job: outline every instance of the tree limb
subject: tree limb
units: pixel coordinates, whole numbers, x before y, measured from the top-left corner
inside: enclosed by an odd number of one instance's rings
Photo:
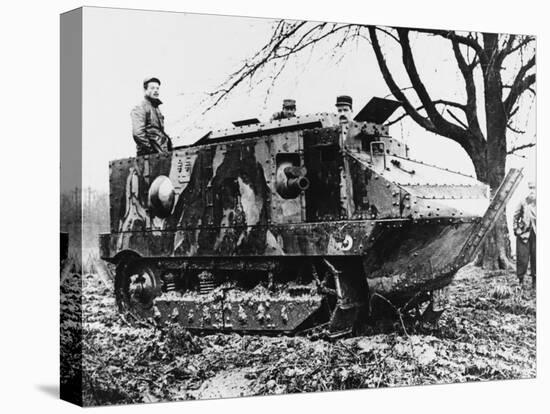
[[[433,104],[438,105],[442,104],[443,105],[455,107],[461,109],[461,110],[465,110],[465,106],[466,105],[455,102],[446,100],[439,99],[441,100],[435,100]],[[390,126],[400,121],[405,118],[409,114],[405,112],[405,113],[401,115],[395,119],[390,121],[383,125],[387,126]],[[421,105],[417,107],[414,110],[419,111],[425,108]]]
[[[278,59],[285,58],[302,50],[309,46],[310,46],[339,31],[344,29],[348,29],[351,25],[344,25],[336,28],[332,29],[328,32],[301,45],[297,47],[296,45],[292,48],[287,53],[274,56],[273,59]]]
[[[419,76],[413,56],[408,36],[408,29],[397,28],[397,29],[402,48],[402,58],[405,68],[413,86],[423,105],[429,118],[435,127],[438,133],[454,140],[460,144],[465,146],[465,129],[462,128],[448,121],[438,112],[434,103]]]
[[[527,131],[517,129],[510,124],[512,123],[508,123],[507,126],[508,129],[517,134],[523,134]]]
[[[533,55],[526,64],[521,67],[516,76],[510,88],[510,92],[504,102],[504,108],[505,112],[509,115],[515,103],[521,94],[531,87],[535,83],[536,79],[536,75],[534,73],[526,76],[526,74],[530,69],[534,67],[535,63],[535,55]]]
[[[274,28],[274,33],[270,41],[249,59],[236,71],[229,76],[227,80],[208,96],[214,99],[204,112],[206,113],[225,98],[246,79],[252,79],[258,71],[265,67],[269,63],[275,63],[276,67],[275,74],[272,78],[272,85],[286,65],[289,57],[296,54],[305,49],[314,45],[338,32],[346,30],[344,35],[338,44],[343,45],[350,35],[352,29],[359,26],[350,24],[337,24],[319,23],[307,28],[305,21],[288,23],[281,19]],[[305,32],[299,33],[302,28],[306,28]]]
[[[499,54],[499,61],[502,63],[506,57],[518,50],[535,40],[535,37],[531,36],[524,36],[514,47],[513,45],[514,41],[518,38],[514,35],[510,35],[508,40],[504,47]]]
[[[467,98],[467,102],[465,108],[466,117],[468,122],[468,126],[474,135],[482,139],[483,135],[479,123],[477,115],[477,105],[476,88],[473,73],[474,68],[477,64],[477,60],[475,57],[471,64],[467,63],[460,50],[460,45],[456,39],[451,39],[452,46],[456,61],[464,79]]]
[[[400,42],[398,38],[392,33],[390,31],[386,30],[381,27],[377,27],[378,30],[384,33],[389,36],[393,39],[399,44]]]
[[[434,29],[418,29],[409,29],[412,31],[436,35],[443,37],[447,39],[453,40],[460,44],[462,44],[471,48],[475,51],[480,59],[486,59],[486,55],[484,50],[480,44],[471,35],[467,36],[462,36],[453,31],[440,30]]]
[[[468,126],[457,117],[453,112],[448,109],[447,110],[447,111],[452,118],[458,123],[463,126],[464,129],[468,129]]]
[[[519,146],[511,148],[507,153],[508,155],[513,154],[518,151],[528,148],[534,147],[537,144],[535,143],[530,143],[526,144],[520,145]]]
[[[383,77],[393,95],[402,105],[407,114],[416,122],[427,130],[435,133],[435,128],[433,124],[429,119],[422,116],[417,112],[405,95],[396,83],[388,68],[387,64],[381,50],[376,31],[378,29],[374,26],[368,26],[368,28],[372,46],[380,69]]]
[[[252,78],[257,71],[263,67],[266,63],[275,58],[277,51],[283,42],[290,37],[291,37],[308,22],[303,21],[290,25],[290,29],[288,31],[281,33],[277,33],[267,45],[254,55],[253,59],[258,57],[259,61],[252,64],[245,62],[242,67],[231,75],[226,83],[227,87],[221,87],[217,90],[209,94],[210,97],[217,97],[214,101],[203,113],[205,113],[214,107],[234,89],[246,79],[248,78]],[[284,23],[277,25],[276,31],[283,31],[285,27]],[[262,57],[262,51],[265,56]]]
[[[511,53],[512,46],[516,37],[514,34],[510,34],[509,36],[508,34],[508,38],[504,44],[503,48],[500,50],[499,55],[499,61],[502,62],[506,56],[510,53]]]

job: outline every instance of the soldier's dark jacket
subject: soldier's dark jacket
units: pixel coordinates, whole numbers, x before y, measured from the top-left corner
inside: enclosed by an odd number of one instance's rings
[[[536,235],[536,205],[533,199],[528,198],[519,203],[515,211],[513,225],[515,235],[525,243],[529,240],[531,229]]]
[[[132,132],[137,148],[137,156],[153,153],[164,153],[170,151],[172,148],[171,140],[164,130],[164,117],[161,112],[159,106],[162,102],[157,99],[145,97],[145,99],[131,111],[132,127]]]

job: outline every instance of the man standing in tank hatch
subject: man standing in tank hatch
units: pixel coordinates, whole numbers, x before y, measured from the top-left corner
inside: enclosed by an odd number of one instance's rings
[[[275,112],[270,119],[271,123],[273,121],[287,119],[291,118],[296,117],[296,101],[293,99],[284,99],[283,102],[282,111]]]
[[[162,102],[159,98],[160,80],[155,77],[148,77],[143,81],[144,95],[144,100],[131,110],[132,130],[133,137],[136,143],[138,156],[143,155],[157,153],[165,153],[172,150],[172,143],[170,138],[164,130],[164,117],[161,112],[159,106]]]
[[[351,96],[345,95],[337,96],[336,102],[335,106],[336,106],[339,117],[341,123],[347,123],[353,121],[353,115],[352,100]]]
[[[522,285],[529,263],[533,289],[536,287],[536,187],[534,182],[528,182],[529,194],[521,201],[516,209],[514,216],[513,227],[516,239],[517,275],[521,286]]]

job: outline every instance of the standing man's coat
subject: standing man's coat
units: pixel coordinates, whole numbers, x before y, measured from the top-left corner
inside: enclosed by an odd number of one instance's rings
[[[133,136],[137,146],[137,156],[153,153],[163,153],[171,150],[171,141],[164,129],[164,118],[158,106],[162,103],[160,100],[147,97],[131,111],[132,127]]]
[[[530,194],[519,204],[515,212],[513,226],[516,239],[517,275],[520,283],[522,283],[530,262],[533,287],[535,286],[536,276],[536,202],[535,187],[534,183],[529,183]]]

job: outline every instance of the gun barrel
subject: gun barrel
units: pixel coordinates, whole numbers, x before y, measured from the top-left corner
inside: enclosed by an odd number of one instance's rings
[[[287,186],[291,189],[295,189],[300,191],[304,191],[308,189],[310,185],[310,184],[309,180],[304,176],[300,176],[302,177],[295,178],[291,178],[287,180]]]
[[[285,162],[278,165],[276,176],[276,185],[277,191],[282,198],[289,199],[296,198],[301,193],[309,188],[310,183],[307,177],[305,177],[306,171],[304,167],[296,167],[289,162]]]

